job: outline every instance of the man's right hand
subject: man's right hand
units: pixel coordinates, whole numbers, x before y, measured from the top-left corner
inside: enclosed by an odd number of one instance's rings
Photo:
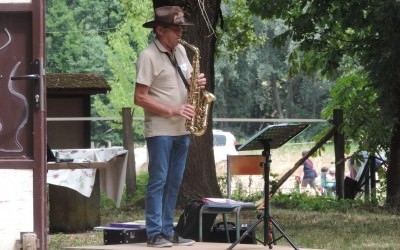
[[[189,104],[184,104],[178,107],[174,110],[174,115],[182,116],[183,117],[187,119],[191,119],[195,114],[195,110],[194,106],[193,106]]]

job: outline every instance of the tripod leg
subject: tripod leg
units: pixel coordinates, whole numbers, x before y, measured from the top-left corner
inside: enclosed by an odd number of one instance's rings
[[[232,249],[244,239],[247,235],[254,230],[255,230],[259,223],[260,224],[264,220],[262,216],[257,222],[252,225],[243,233],[241,237],[231,244],[227,249],[227,250],[231,250]]]
[[[282,235],[295,250],[296,250],[300,249],[298,248],[297,247],[289,238],[277,222],[271,217],[269,219],[273,225]],[[271,241],[269,245],[273,243]]]
[[[272,222],[271,217],[265,217],[267,218],[264,224],[266,228],[264,229],[265,235],[264,237],[268,237],[263,240],[268,244],[268,245],[270,249],[272,249],[272,245],[275,241],[274,235],[273,232],[273,226]]]

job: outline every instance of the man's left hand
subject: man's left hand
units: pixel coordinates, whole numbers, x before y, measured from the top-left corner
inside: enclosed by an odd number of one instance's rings
[[[204,73],[200,73],[197,77],[197,84],[200,88],[204,89],[207,82],[207,81],[205,77]]]

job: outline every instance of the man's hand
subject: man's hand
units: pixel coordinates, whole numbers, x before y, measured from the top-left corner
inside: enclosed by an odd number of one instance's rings
[[[207,82],[207,81],[205,77],[204,73],[200,73],[197,77],[197,84],[200,88],[204,89]]]
[[[174,115],[182,116],[183,117],[187,119],[191,119],[194,115],[195,113],[195,109],[192,105],[188,104],[184,104],[178,107],[173,110]]]

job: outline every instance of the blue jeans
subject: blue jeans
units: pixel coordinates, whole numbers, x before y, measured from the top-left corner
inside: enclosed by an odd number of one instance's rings
[[[158,136],[146,138],[148,152],[149,154],[149,164],[148,168],[149,174],[149,178],[147,186],[145,218],[146,216],[146,229],[148,238],[152,237],[158,234],[163,234],[167,236],[173,235],[173,230],[174,212],[179,191],[185,168],[187,155],[190,142],[190,135],[183,135],[181,136]]]

